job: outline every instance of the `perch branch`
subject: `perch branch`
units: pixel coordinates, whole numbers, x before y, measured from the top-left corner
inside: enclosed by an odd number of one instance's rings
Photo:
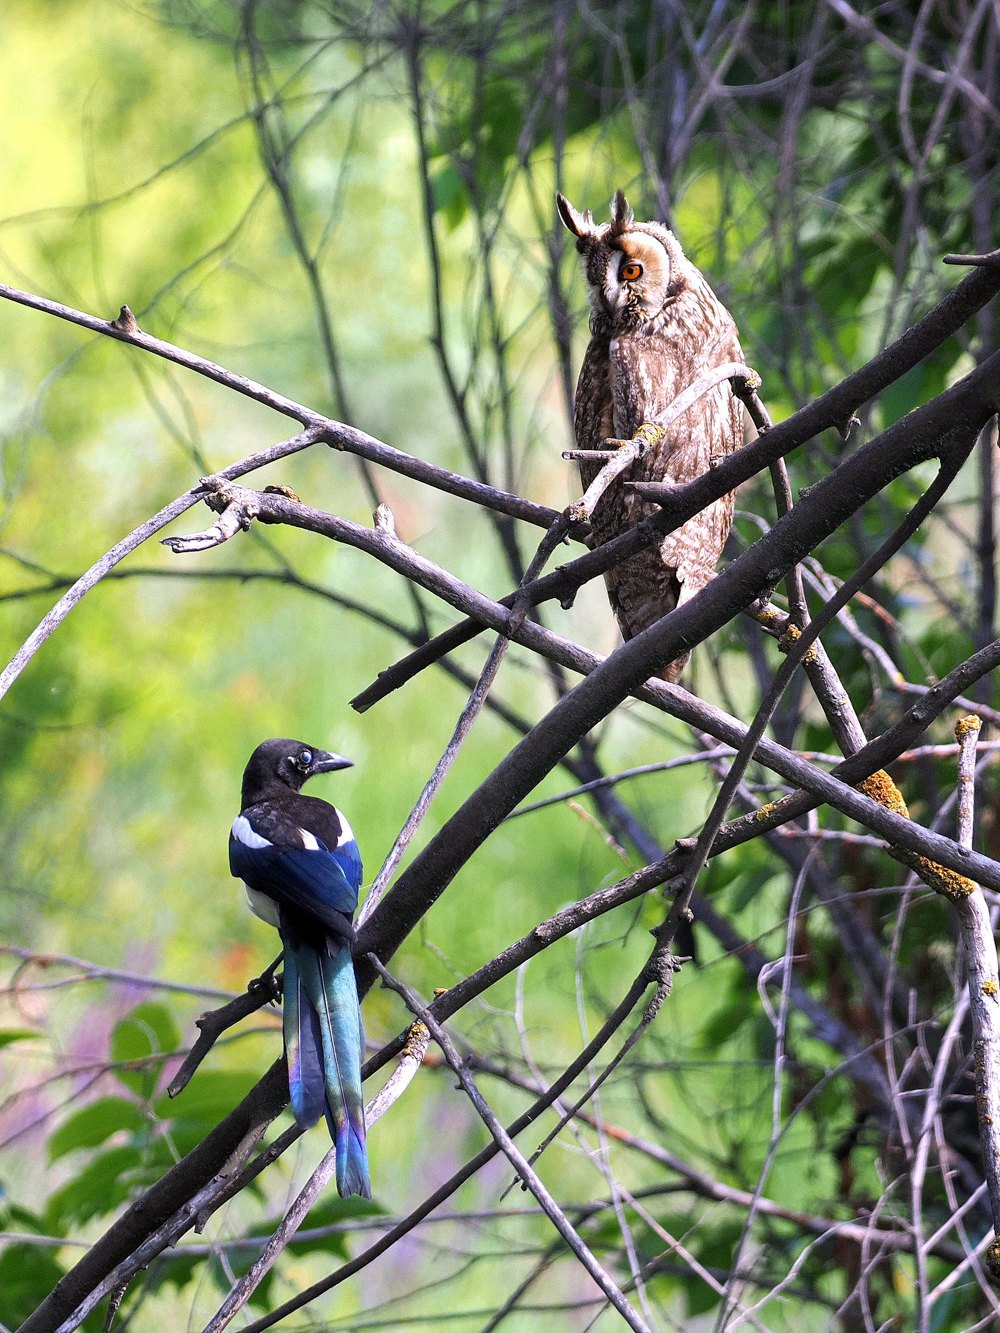
[[[59,1290],[59,1284],[21,1326],[19,1333],[32,1333],[32,1329],[51,1330],[55,1333],[73,1333],[105,1297],[121,1293],[132,1277],[148,1265],[175,1239],[199,1223],[199,1219],[219,1204],[229,1182],[228,1173],[224,1171],[214,1176],[188,1198],[181,1201],[177,1210],[166,1223],[144,1234],[141,1243],[130,1250],[122,1260],[84,1296],[77,1306],[56,1324],[46,1317],[46,1307]],[[262,1126],[255,1126],[241,1138],[229,1160],[238,1162],[258,1142]]]
[[[841,483],[840,470],[811,491],[774,529],[689,602],[603,660],[528,620],[516,627],[512,614],[384,532],[364,527],[297,503],[280,494],[256,493],[262,521],[282,522],[345,542],[373,555],[457,607],[470,610],[497,631],[580,673],[589,674],[574,695],[598,678],[614,693],[632,693],[730,744],[740,745],[747,734],[744,726],[680,688],[655,681],[626,685],[618,665],[642,654],[644,661],[660,660],[660,650],[650,646],[659,640],[675,645],[687,644],[683,625],[707,622],[702,608],[709,605],[713,621],[721,624],[752,598],[754,589],[779,549],[783,558],[794,557],[783,528],[788,525],[801,535],[801,548],[815,542],[817,522],[832,531],[843,507],[855,508],[862,484],[876,490],[884,482],[886,465],[880,458],[876,473],[862,482],[852,474],[862,472],[863,451],[852,460],[851,479]],[[971,870],[986,884],[1000,888],[1000,870],[994,862],[929,831],[860,794],[776,744],[762,741],[757,754],[769,767],[893,842],[963,874]],[[509,810],[492,807],[483,819],[469,824],[484,836]],[[520,745],[530,745],[539,731],[548,728],[573,695],[567,695]],[[882,439],[895,435],[912,447],[912,434],[900,424],[864,448],[873,451]],[[944,404],[942,412],[954,413],[953,404]],[[705,634],[701,630],[690,636],[694,642]],[[398,883],[391,896],[397,905]],[[856,782],[869,775],[859,770]],[[430,845],[440,846],[440,833]]]
[[[926,315],[877,356],[808,405],[763,433],[696,481],[674,491],[674,506],[582,558],[580,563],[598,561],[594,576],[655,541],[659,536],[677,526],[712,502],[826,429],[842,429],[860,407],[925,358],[1000,291],[1000,250],[982,258],[989,261],[976,269]],[[434,661],[482,631],[483,626],[473,620],[454,627],[381,673],[376,681],[352,701],[352,706],[363,712]],[[544,586],[531,591],[533,605],[553,597],[568,606],[581,583],[566,585],[559,570]],[[744,399],[758,428],[767,420],[754,409],[755,392],[745,391]]]
[[[185,1202],[201,1180],[209,1180],[213,1169],[220,1170],[249,1127],[278,1114],[287,1101],[287,1082],[281,1061],[274,1065],[245,1100],[228,1115],[207,1140],[143,1197],[142,1226],[147,1229],[156,1218],[179,1218],[176,1224],[164,1229],[161,1243],[143,1247],[142,1255],[154,1255],[192,1225]],[[1000,644],[992,644],[959,667],[921,698],[895,726],[837,769],[846,781],[854,781],[904,749],[946,705],[974,680],[1000,664]],[[56,1327],[62,1312],[71,1311],[112,1264],[125,1264],[135,1245],[134,1209],[129,1209],[59,1284],[23,1327],[22,1333],[42,1333]],[[411,1215],[355,1261],[262,1324],[252,1326],[258,1331],[350,1276],[381,1253],[448,1197],[499,1150],[492,1143]],[[510,1128],[516,1133],[564,1091],[618,1027],[642,995],[633,990],[572,1068],[551,1087],[548,1094]],[[764,812],[729,825],[730,845],[756,835],[758,829],[780,818],[774,813]],[[811,767],[786,751],[790,780],[802,782]],[[472,981],[485,985],[491,964],[447,994],[476,993]],[[826,1031],[827,1019],[814,1012],[807,999],[803,1010],[813,1018],[822,1040],[835,1040]],[[255,1175],[278,1152],[278,1145],[271,1145],[247,1170]],[[213,1196],[221,1202],[246,1183],[246,1172]],[[639,875],[650,876],[648,884],[631,884],[630,898],[654,884],[653,867]],[[808,809],[818,802],[812,795],[800,795],[801,809]],[[686,693],[678,687],[658,686],[681,699]],[[876,1069],[875,1081],[868,1086],[877,1094],[881,1070]],[[567,917],[566,931],[581,923]],[[765,741],[758,753],[759,758],[773,743]],[[294,1127],[282,1140],[299,1136]],[[739,723],[732,742],[740,741]],[[848,1061],[858,1069],[857,1054]],[[691,701],[696,713],[702,701]],[[662,874],[668,865],[666,861],[658,868]],[[679,871],[679,861],[670,862]],[[515,954],[512,967],[520,960]]]
[[[628,641],[575,688],[565,695],[466,801],[404,873],[368,925],[382,927],[381,941],[393,950],[489,834],[577,741],[661,665],[725,624],[774,575],[779,576],[812,549],[891,478],[925,457],[949,455],[971,448],[984,421],[997,410],[1000,355],[996,353],[957,385],[893,426],[845,460],[835,472],[812,488],[775,527],[688,602]],[[974,854],[944,839],[953,867],[966,874]],[[982,857],[992,882],[998,882],[999,866]],[[904,833],[902,845],[912,846],[911,837]],[[907,821],[900,819],[893,827],[905,828]],[[779,427],[761,438],[767,441]]]
[[[167,1088],[168,1097],[174,1098],[183,1090],[222,1034],[251,1013],[255,1012],[278,997],[280,988],[274,977],[274,973],[283,955],[279,954],[262,975],[250,981],[245,992],[218,1009],[204,1013],[195,1020],[195,1025],[199,1030],[199,1036]]]
[[[954,253],[943,255],[943,263],[950,265],[981,267],[1000,267],[1000,251],[994,251],[983,254],[970,254]]]
[[[500,1152],[499,1144],[492,1140],[407,1216],[371,1245],[368,1250],[352,1259],[335,1273],[317,1282],[244,1329],[242,1333],[261,1333],[353,1276],[388,1250],[452,1195]],[[644,969],[594,1037],[572,1062],[553,1082],[506,1130],[512,1138],[535,1122],[541,1113],[561,1096],[616,1033],[649,988]]]
[[[565,512],[568,519],[577,522],[589,521],[597,505],[610,485],[653,445],[661,441],[675,423],[708,392],[721,382],[739,379],[755,388],[761,383],[758,375],[744,364],[733,362],[713,368],[686,387],[652,420],[643,424],[630,440],[606,441],[618,447],[608,453],[607,460],[582,497],[569,506]],[[575,457],[587,458],[587,451],[572,451]]]
[[[327,417],[259,383],[185,349],[132,328],[119,319],[107,321],[68,306],[0,283],[0,297],[64,320],[175,363],[301,423],[315,439],[433,487],[542,527],[548,527],[557,515],[557,511],[439,467],[402,452],[354,428]],[[222,475],[242,475],[227,469]]]
[[[336,1146],[330,1148],[263,1247],[250,1268],[234,1286],[205,1328],[203,1333],[220,1333],[247,1302],[300,1227],[309,1211],[336,1173]],[[429,1043],[430,1033],[426,1024],[418,1020],[411,1027],[401,1059],[389,1080],[365,1109],[364,1118],[368,1129],[403,1095],[421,1065]]]

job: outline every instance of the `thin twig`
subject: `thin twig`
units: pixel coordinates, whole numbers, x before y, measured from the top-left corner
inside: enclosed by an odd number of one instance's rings
[[[511,642],[510,634],[501,634],[492,647],[478,679],[464,707],[447,745],[395,840],[371,886],[358,918],[358,929],[367,920],[385,893],[394,870],[423,820],[436,794],[455,761],[486,701]],[[535,580],[551,553],[563,539],[572,524],[568,518],[558,517],[540,542],[535,556],[525,573],[522,585]],[[510,615],[510,632],[515,632],[522,625],[529,606],[528,601],[522,597],[515,599]],[[395,530],[386,530],[395,539]]]
[[[635,463],[649,448],[663,439],[673,425],[717,384],[738,378],[755,388],[761,383],[758,375],[743,363],[731,362],[708,370],[674,397],[668,405],[649,422],[645,422],[630,439],[617,441],[617,448],[609,453],[607,460],[581,497],[565,511],[567,516],[578,522],[589,522],[598,504],[612,483]]]
[[[335,1273],[317,1282],[246,1328],[242,1333],[261,1333],[348,1279],[379,1257],[414,1228],[500,1152],[498,1144],[492,1138],[489,1143],[403,1219],[364,1252],[345,1264]],[[520,1133],[563,1093],[614,1035],[648,989],[648,983],[643,975],[635,981],[595,1036],[543,1094],[538,1097],[508,1128],[507,1133],[513,1137]]]
[[[985,1252],[986,1266],[994,1280],[1000,1281],[1000,982],[996,944],[989,912],[981,889],[974,885],[969,893],[956,901],[968,969],[968,992],[974,1033],[973,1054],[977,1114],[995,1238]],[[955,735],[961,747],[959,763],[960,835],[971,842],[974,798],[975,744],[981,725],[978,717],[966,716],[956,724]]]
[[[0,283],[0,298],[33,308],[107,337],[120,341],[179,365],[301,423],[309,434],[336,449],[343,450],[420,482],[504,514],[547,528],[557,516],[557,511],[406,454],[353,427],[337,421],[199,355],[136,329],[132,331],[117,321],[106,321],[71,307]],[[239,472],[227,467],[220,475],[237,476],[251,469],[245,466]]]
[[[181,1093],[223,1033],[246,1017],[262,1008],[275,998],[275,991],[269,991],[263,986],[250,985],[246,991],[221,1008],[204,1013],[194,1021],[200,1035],[166,1089],[169,1097],[174,1097]]]
[[[38,951],[19,946],[0,944],[0,954],[21,960],[21,964],[14,974],[18,978],[24,968],[31,966],[46,970],[58,965],[76,969],[77,974],[52,983],[30,982],[32,992],[63,988],[84,981],[110,981],[133,987],[214,999],[233,999],[232,993],[216,988],[159,979],[120,969],[106,967],[75,956]],[[16,980],[0,989],[0,995],[18,992],[26,983]]]
[[[507,1157],[524,1183],[534,1196],[567,1245],[629,1327],[637,1333],[652,1333],[648,1326],[630,1304],[619,1287],[599,1262],[541,1181],[502,1124],[480,1093],[459,1052],[442,1027],[407,986],[388,972],[375,955],[368,955],[369,961],[387,987],[399,994],[416,1018],[426,1023],[470,1100],[489,1130],[494,1140]]]

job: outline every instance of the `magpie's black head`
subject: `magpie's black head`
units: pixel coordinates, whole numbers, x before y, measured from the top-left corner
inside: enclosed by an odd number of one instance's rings
[[[289,738],[275,738],[264,742],[253,752],[243,775],[243,807],[260,797],[267,789],[279,785],[297,792],[308,779],[318,774],[335,771],[353,766],[352,761],[338,754],[327,752]]]

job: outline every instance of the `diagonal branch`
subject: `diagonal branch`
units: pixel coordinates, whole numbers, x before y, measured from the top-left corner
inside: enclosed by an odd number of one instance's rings
[[[599,1262],[552,1196],[479,1091],[461,1055],[445,1031],[407,986],[388,972],[375,955],[369,955],[368,960],[386,987],[398,993],[418,1020],[425,1022],[467,1095],[500,1149],[507,1157],[525,1185],[534,1196],[564,1241],[627,1324],[637,1333],[650,1333],[648,1326],[628,1302],[621,1290]]]
[[[843,462],[835,472],[811,489],[771,530],[690,601],[627,642],[561,700],[510,753],[452,817],[397,882],[382,908],[370,920],[364,947],[377,940],[392,953],[485,839],[571,747],[666,661],[671,660],[735,616],[769,582],[783,574],[896,475],[926,458],[971,449],[984,421],[996,411],[1000,394],[1000,353],[996,354],[953,388],[893,426]],[[966,867],[972,854],[957,855],[953,843],[947,851],[953,862]],[[984,867],[993,882],[1000,884],[995,865]]]
[[[862,404],[870,400],[931,353],[1000,290],[1000,250],[982,258],[981,266],[902,336],[872,360],[804,408],[769,429],[693,483],[658,494],[665,511],[575,562],[572,570],[586,571],[579,583],[568,578],[569,568],[559,571],[525,590],[534,605],[553,598],[568,606],[582,582],[641,550],[756,474],[828,428],[841,429]],[[351,702],[361,712],[403,684],[422,669],[482,631],[482,623],[467,621],[450,629],[383,672],[376,682]]]

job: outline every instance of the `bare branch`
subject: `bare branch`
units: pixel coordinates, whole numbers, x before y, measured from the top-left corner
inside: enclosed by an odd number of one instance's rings
[[[968,970],[968,994],[974,1034],[974,1065],[977,1113],[995,1237],[986,1250],[987,1267],[994,1280],[1000,1283],[1000,978],[996,945],[990,914],[980,887],[972,885],[971,892],[955,900],[960,920]],[[966,845],[971,845],[975,746],[980,728],[979,719],[966,716],[956,724],[955,734],[961,748],[959,763],[960,805],[960,836]]]
[[[637,1333],[649,1333],[648,1326],[628,1302],[622,1291],[598,1261],[539,1178],[480,1093],[460,1054],[443,1029],[405,984],[388,973],[375,955],[369,955],[368,960],[389,989],[396,991],[419,1020],[425,1022],[459,1080],[460,1084],[489,1130],[495,1142],[514,1167],[522,1181],[535,1197],[565,1242],[627,1324]]]

